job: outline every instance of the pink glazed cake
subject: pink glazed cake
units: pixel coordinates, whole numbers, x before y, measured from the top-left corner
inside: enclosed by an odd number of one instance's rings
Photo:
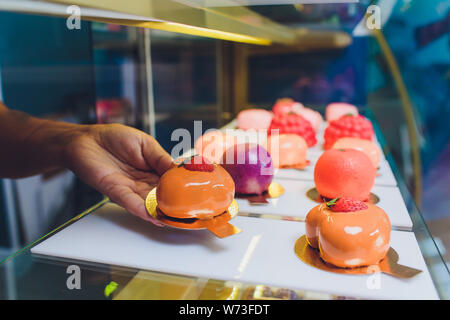
[[[194,147],[197,153],[210,161],[214,163],[218,163],[222,160],[222,156],[226,149],[232,147],[237,142],[237,138],[234,136],[228,135],[220,131],[209,131],[196,140]]]
[[[346,103],[331,103],[326,107],[326,111],[325,113],[327,122],[330,122],[341,117],[342,115],[349,114],[358,115],[358,110],[356,106]]]
[[[323,119],[320,113],[310,108],[304,107],[306,108],[299,109],[297,113],[304,117],[304,118],[310,122],[315,132],[316,131],[317,132],[323,122]]]
[[[247,109],[240,112],[237,116],[237,124],[239,129],[246,130],[252,129],[259,130],[267,130],[269,127],[273,117],[273,113],[269,111],[262,109]]]

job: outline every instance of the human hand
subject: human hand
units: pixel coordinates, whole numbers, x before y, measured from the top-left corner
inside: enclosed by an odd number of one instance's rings
[[[110,124],[108,125],[96,125],[84,126],[80,133],[74,136],[65,148],[65,161],[68,167],[80,178],[129,212],[156,225],[163,226],[158,221],[149,216],[145,207],[145,199],[150,190],[156,186],[160,176],[172,165],[172,158],[159,144],[154,138],[139,130],[119,124]]]

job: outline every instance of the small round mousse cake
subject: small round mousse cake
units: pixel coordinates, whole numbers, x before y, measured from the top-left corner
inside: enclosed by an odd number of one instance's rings
[[[212,164],[207,160],[199,156],[196,156],[186,159],[181,163],[171,168],[162,175],[157,186],[156,195],[159,210],[165,215],[172,218],[181,219],[187,219],[191,218],[206,219],[215,217],[225,212],[233,201],[235,192],[235,186],[232,178],[222,166],[216,164]]]
[[[354,149],[331,149],[324,152],[317,161],[314,170],[314,180],[317,191],[323,198],[333,199],[337,197],[349,197],[358,200],[367,201],[375,181],[376,173],[376,169],[373,165],[368,156],[362,152]]]
[[[272,108],[273,113],[276,114],[298,113],[299,111],[300,110],[304,108],[303,104],[299,102],[297,102],[290,98],[282,98],[277,100]]]
[[[267,149],[271,156],[273,163],[274,167],[279,168],[284,168],[298,166],[304,166],[308,163],[307,158],[306,160],[308,147],[306,142],[301,136],[294,134],[281,134],[267,137]]]
[[[227,149],[237,143],[237,138],[233,136],[229,135],[217,130],[207,132],[196,140],[194,147],[197,153],[207,159],[211,162],[216,163],[220,163],[222,156],[226,149]]]
[[[312,126],[316,133],[319,129],[323,121],[322,115],[317,111],[314,110],[310,108],[305,107],[305,108],[300,109],[297,113],[310,122]]]
[[[390,247],[390,237],[391,223],[386,213],[380,208],[374,205],[357,200],[342,197],[334,199],[328,202],[316,206],[307,214],[306,221],[306,236],[310,246],[320,250],[320,255],[323,260],[335,266],[343,268],[352,268],[377,264],[385,257]]]
[[[372,162],[376,169],[377,167],[378,169],[381,156],[381,151],[379,147],[374,143],[368,140],[359,138],[348,137],[344,137],[337,140],[333,145],[332,149],[355,149],[360,151],[366,154]]]
[[[247,109],[240,112],[237,116],[237,124],[239,129],[246,130],[252,129],[259,130],[267,130],[269,127],[273,117],[273,113],[269,111],[262,109]]]
[[[230,174],[234,181],[235,185],[236,193],[244,195],[255,194],[260,195],[267,191],[270,184],[273,178],[273,167],[272,158],[265,148],[258,144],[250,143],[245,143],[243,144],[237,144],[226,150],[223,156],[222,163],[225,170]]]
[[[330,122],[337,119],[346,114],[358,115],[359,114],[358,109],[356,106],[346,103],[331,103],[327,105],[325,112],[326,122]]]

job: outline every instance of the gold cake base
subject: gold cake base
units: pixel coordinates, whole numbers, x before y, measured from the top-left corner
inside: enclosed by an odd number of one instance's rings
[[[326,199],[320,195],[315,187],[310,189],[306,192],[306,195],[309,199],[318,203],[322,203],[330,200],[332,199]],[[370,193],[369,198],[367,202],[368,202],[372,204],[377,204],[380,200],[380,199],[376,194],[372,193]]]
[[[391,246],[385,258],[375,265],[352,268],[340,268],[326,262],[320,257],[320,250],[311,247],[308,242],[305,234],[296,241],[294,248],[295,253],[300,260],[309,265],[318,269],[330,272],[342,274],[352,274],[356,275],[367,274],[371,274],[381,272],[400,278],[411,278],[423,271],[398,264],[399,257],[397,253]]]

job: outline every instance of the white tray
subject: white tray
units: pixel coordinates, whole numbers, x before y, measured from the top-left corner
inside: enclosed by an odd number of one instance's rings
[[[314,187],[314,181],[283,179],[273,179],[285,188],[285,193],[278,198],[268,199],[269,204],[259,205],[253,205],[249,204],[248,200],[242,199],[237,199],[240,213],[248,213],[277,215],[291,217],[297,217],[301,219],[305,218],[310,209],[318,204],[307,197],[305,192]],[[374,186],[372,192],[380,198],[380,202],[376,205],[385,210],[391,221],[393,227],[404,230],[412,230],[412,222],[398,187]]]
[[[207,230],[194,231],[173,229],[168,227],[158,228],[131,215],[113,204],[109,204],[78,221],[31,249],[32,253],[66,258],[197,277],[262,284],[301,290],[324,292],[339,295],[378,299],[438,299],[436,292],[413,233],[398,231],[392,231],[392,246],[398,253],[400,257],[399,263],[424,271],[412,279],[402,280],[383,274],[379,275],[379,289],[368,289],[367,282],[372,275],[346,275],[332,273],[316,269],[304,263],[297,258],[293,249],[296,239],[304,234],[304,223],[299,222],[243,217],[237,217],[231,222],[242,229],[242,233],[223,239],[216,238]]]

